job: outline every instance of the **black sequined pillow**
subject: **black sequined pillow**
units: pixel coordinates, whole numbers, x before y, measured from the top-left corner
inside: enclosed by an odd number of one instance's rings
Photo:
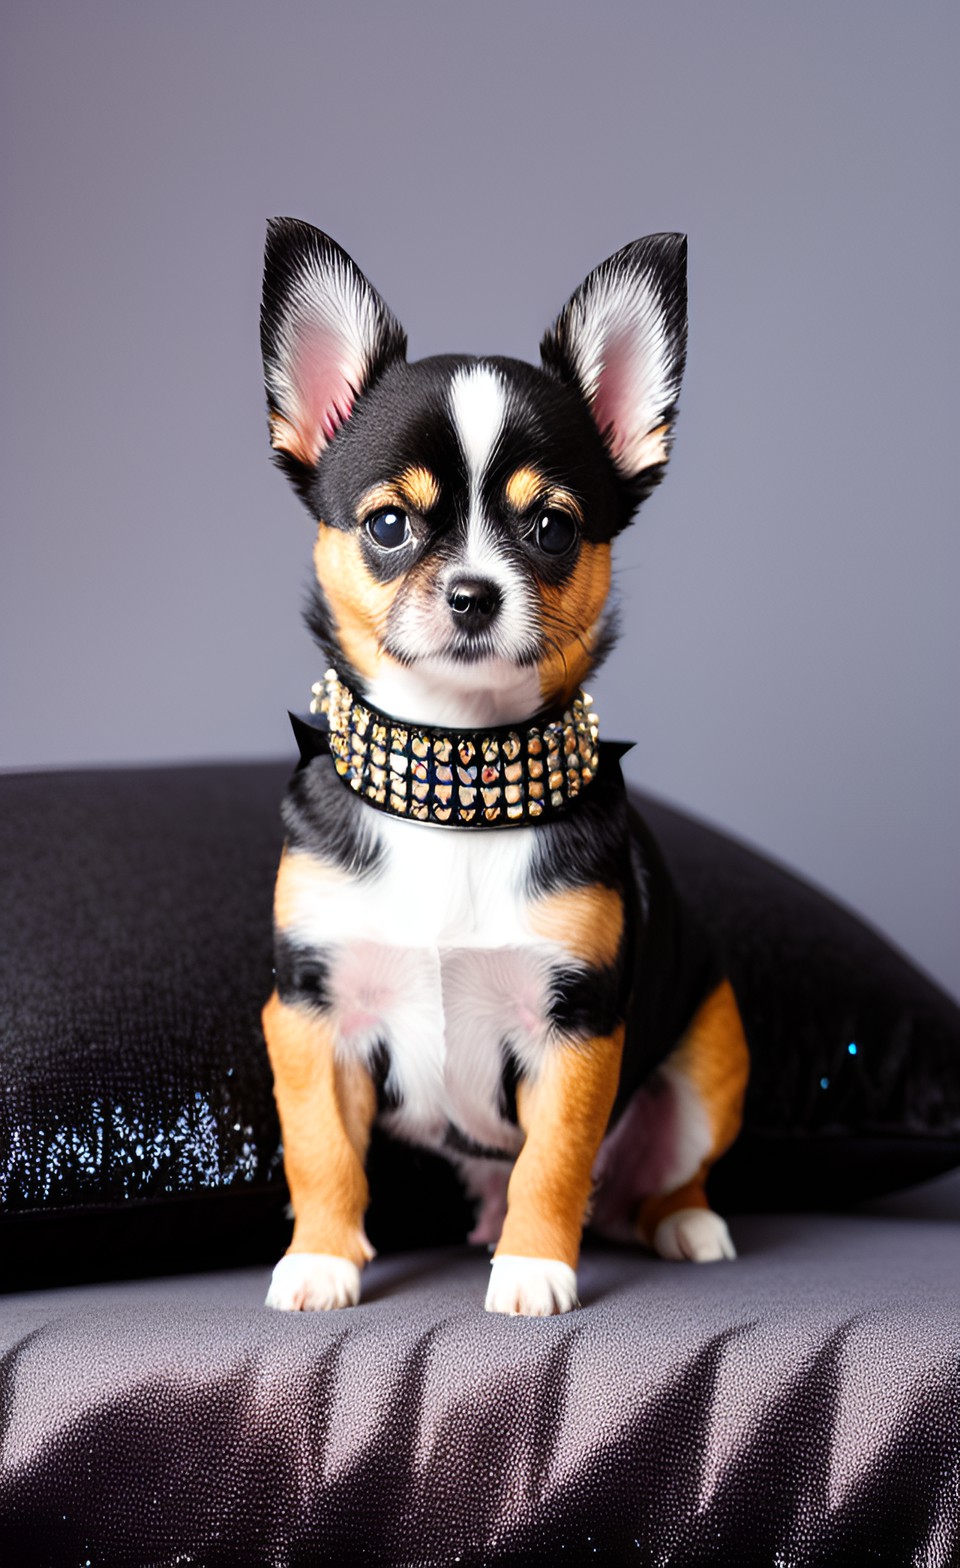
[[[4,1286],[273,1258],[288,1233],[277,1125],[258,1013],[271,987],[271,897],[282,833],[278,809],[290,767],[258,764],[12,775],[0,779],[0,1252]],[[853,916],[773,864],[661,804],[638,798],[683,891],[719,940],[742,1007],[754,1060],[746,1127],[737,1145],[713,1173],[710,1191],[725,1209],[841,1207],[857,1198],[923,1179],[960,1162],[960,1012],[949,998]],[[377,1247],[425,1245],[463,1237],[469,1213],[446,1163],[382,1140],[372,1149],[370,1234]]]

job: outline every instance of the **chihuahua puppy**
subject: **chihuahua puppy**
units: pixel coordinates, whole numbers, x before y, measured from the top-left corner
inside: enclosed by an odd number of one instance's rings
[[[545,1316],[577,1306],[576,1268],[586,1214],[603,1234],[634,1237],[667,1258],[704,1262],[735,1256],[726,1224],[707,1204],[705,1175],[738,1132],[749,1060],[736,1000],[704,938],[679,900],[649,831],[628,805],[616,745],[600,740],[597,717],[582,686],[611,644],[611,543],[665,472],[686,348],[685,238],[661,233],[630,244],[587,277],[543,339],[541,368],[507,358],[439,357],[408,364],[404,331],[352,260],[326,235],[297,220],[269,224],[262,313],[262,341],[272,452],[317,523],[309,624],[329,666],[313,702],[323,718],[296,724],[303,757],[282,807],[287,834],[275,894],[275,990],[263,1013],[295,1224],[291,1246],[274,1270],[268,1306],[311,1311],[356,1304],[367,1259],[365,1157],[372,1124],[454,1160],[479,1209],[472,1239],[494,1247],[485,1307],[492,1312]]]

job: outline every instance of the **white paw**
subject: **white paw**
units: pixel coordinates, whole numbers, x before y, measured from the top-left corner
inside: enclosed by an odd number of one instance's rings
[[[665,1259],[705,1262],[736,1258],[736,1251],[726,1223],[718,1214],[704,1208],[686,1208],[667,1215],[657,1226],[653,1239],[653,1245],[656,1252]]]
[[[501,1254],[492,1260],[491,1276],[485,1302],[486,1311],[539,1317],[563,1313],[579,1305],[575,1271],[562,1261]]]
[[[356,1305],[360,1296],[360,1271],[356,1264],[339,1256],[320,1253],[287,1253],[275,1266],[265,1304],[269,1307],[289,1311],[317,1311]]]

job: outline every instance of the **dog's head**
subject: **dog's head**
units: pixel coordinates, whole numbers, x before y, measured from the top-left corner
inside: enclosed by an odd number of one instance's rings
[[[319,525],[314,555],[317,582],[309,622],[332,663],[380,708],[424,723],[509,722],[569,697],[600,658],[609,634],[610,542],[664,473],[684,361],[686,316],[685,239],[675,234],[653,235],[629,245],[598,267],[577,290],[541,343],[542,369],[506,358],[438,357],[408,364],[404,331],[352,260],[328,237],[300,221],[280,218],[268,226],[261,330],[272,445],[276,456]]]

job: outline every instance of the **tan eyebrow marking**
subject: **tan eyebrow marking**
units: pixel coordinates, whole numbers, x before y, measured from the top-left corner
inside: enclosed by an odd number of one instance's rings
[[[422,466],[411,466],[395,479],[381,482],[373,486],[362,495],[357,505],[356,516],[361,521],[375,511],[391,507],[425,513],[438,503],[440,495],[439,483],[431,471]]]
[[[356,513],[358,521],[362,521],[371,514],[382,509],[393,508],[403,512],[408,504],[396,484],[391,482],[380,482],[364,492],[357,504]]]
[[[440,489],[439,482],[431,471],[423,466],[411,466],[402,473],[398,482],[400,490],[409,500],[418,512],[428,512],[440,499]]]
[[[522,512],[534,503],[547,486],[547,482],[542,474],[532,467],[524,466],[514,471],[507,481],[505,489],[506,500],[513,509]]]
[[[544,475],[534,468],[526,466],[516,469],[508,480],[505,489],[506,501],[515,511],[524,512],[539,500],[546,507],[556,507],[569,511],[578,521],[583,522],[583,508],[576,498],[562,487],[551,485]]]

